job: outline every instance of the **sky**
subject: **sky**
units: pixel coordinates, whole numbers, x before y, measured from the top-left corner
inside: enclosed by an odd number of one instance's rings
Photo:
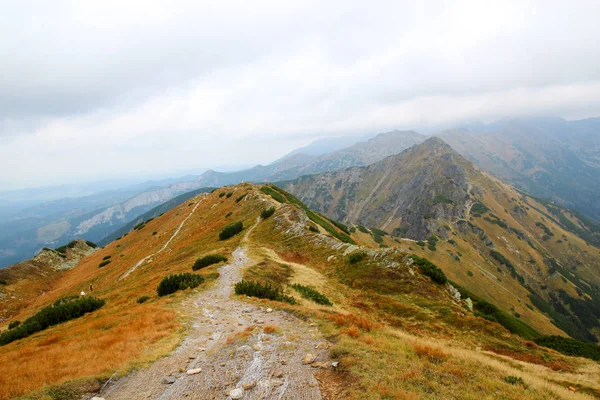
[[[111,1],[23,1],[3,3],[0,25],[0,191],[89,180],[141,176],[176,176],[177,172],[268,163],[316,139],[450,124],[468,120],[484,120],[533,115],[557,115],[571,120],[600,115],[600,4],[596,1],[326,1]]]

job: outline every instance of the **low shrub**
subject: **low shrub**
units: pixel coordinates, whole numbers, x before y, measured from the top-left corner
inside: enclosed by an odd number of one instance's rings
[[[195,274],[187,273],[180,274],[169,275],[162,280],[159,284],[157,288],[157,293],[160,297],[174,293],[179,290],[184,290],[188,288],[192,289],[200,285],[204,280],[203,276]]]
[[[226,198],[230,198],[232,196],[233,192],[227,192],[226,194]]]
[[[313,225],[309,225],[309,228],[308,229],[313,232],[317,232],[318,234],[319,230],[317,227],[318,226]]]
[[[348,256],[348,261],[350,264],[354,264],[359,262],[366,258],[366,253],[362,252],[354,252]]]
[[[11,321],[8,326],[9,331],[10,330],[14,328],[15,328],[20,325],[21,321],[15,320],[16,321]]]
[[[135,301],[139,304],[141,304],[147,301],[151,297],[144,295],[146,296],[142,296],[140,297]]]
[[[153,231],[152,234],[154,237],[157,233],[157,231]]]
[[[225,216],[226,218],[232,215],[232,212],[228,212]]]
[[[243,230],[243,223],[239,221],[226,225],[223,229],[219,234],[219,239],[221,240],[225,240],[230,238],[239,233]]]
[[[348,226],[340,222],[336,221],[332,219],[329,219],[333,224],[345,233],[349,235],[350,233]]]
[[[600,361],[600,346],[594,343],[584,342],[575,339],[559,336],[542,336],[534,339],[534,341],[538,345],[547,347],[555,350],[565,355],[582,357],[591,359],[596,361]]]
[[[218,197],[220,198],[224,196],[225,196],[225,192],[221,192]]]
[[[89,247],[96,248],[99,246],[93,242],[92,242],[88,240],[85,241],[85,242]]]
[[[426,345],[417,344],[413,346],[414,353],[418,356],[426,359],[433,363],[441,363],[447,360],[448,356],[442,349],[437,347]]]
[[[412,258],[415,266],[416,264],[421,270],[423,274],[431,278],[434,283],[440,284],[444,284],[447,282],[447,278],[442,270],[434,264],[428,260],[412,254]]]
[[[145,222],[140,222],[140,223],[135,226],[134,225],[134,230],[140,230],[145,227]]]
[[[7,285],[7,281],[3,279],[0,279],[0,285]]]
[[[262,211],[260,215],[262,219],[264,219],[268,218],[275,213],[275,209],[274,207],[270,207]]]
[[[238,203],[243,199],[244,199],[245,196],[246,198],[247,193],[245,193],[241,195],[235,199],[235,202]]]
[[[424,242],[420,240],[416,242],[416,246],[417,245],[423,248],[425,246],[425,242]]]
[[[363,233],[369,234],[370,232],[367,228],[362,225],[357,225],[359,231]]]
[[[522,378],[513,376],[506,376],[504,379],[505,382],[510,384],[513,385],[521,385],[525,386],[525,384]]]
[[[108,256],[103,257],[103,261],[106,260],[110,259],[111,257],[111,255],[106,255]]]
[[[316,290],[310,287],[298,284],[294,284],[290,286],[301,294],[302,297],[313,301],[318,304],[329,306],[333,305],[331,301],[324,295]]]
[[[35,333],[46,329],[51,326],[76,318],[80,317],[87,313],[97,310],[105,304],[104,300],[92,297],[84,297],[78,298],[76,296],[65,298],[59,300],[52,305],[44,308],[32,316],[16,327],[0,335],[0,345],[4,345],[14,341],[31,335]]]
[[[264,285],[259,282],[243,280],[235,284],[235,293],[239,295],[246,295],[250,297],[265,298],[271,300],[285,302],[292,304],[297,304],[294,298],[286,295],[279,289],[274,288],[268,282]]]
[[[104,261],[103,261],[97,266],[100,268],[102,268],[107,265],[111,263],[111,260],[109,259]]]
[[[197,259],[192,268],[195,271],[209,266],[220,262],[225,262],[227,261],[227,257],[217,254],[210,254],[203,257]]]

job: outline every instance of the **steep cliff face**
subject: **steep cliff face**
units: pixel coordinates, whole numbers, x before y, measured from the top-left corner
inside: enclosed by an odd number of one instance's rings
[[[359,224],[382,229],[400,236],[416,239],[424,239],[430,232],[439,232],[440,220],[455,220],[465,218],[466,211],[471,203],[469,178],[477,174],[472,166],[439,138],[430,138],[422,144],[413,147],[403,152],[366,167],[350,168],[329,173],[303,177],[283,184],[284,188],[297,196],[311,207],[343,222]]]

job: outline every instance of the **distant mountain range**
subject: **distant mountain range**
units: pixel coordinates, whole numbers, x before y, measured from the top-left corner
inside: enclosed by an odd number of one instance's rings
[[[11,220],[0,224],[0,267],[31,257],[43,247],[55,247],[79,237],[98,242],[155,207],[187,192],[207,187],[215,187],[248,181],[253,182],[264,182],[295,178],[302,175],[334,170],[340,168],[359,165],[366,165],[398,152],[423,141],[425,137],[413,131],[392,131],[377,136],[364,142],[359,142],[347,148],[324,154],[321,153],[346,143],[347,138],[331,141],[319,141],[305,149],[309,154],[294,152],[267,166],[258,166],[237,172],[225,173],[209,170],[194,179],[169,181],[166,186],[110,193],[99,193],[85,198],[65,199],[42,204],[21,212]]]
[[[349,225],[349,232],[360,235],[384,247],[404,245],[442,266],[452,280],[473,290],[475,294],[514,310],[517,315],[524,315],[529,307],[538,309],[555,325],[570,335],[583,340],[597,341],[600,328],[600,249],[600,226],[581,219],[574,213],[547,202],[539,201],[484,173],[440,139],[433,137],[420,144],[371,165],[306,176],[277,184],[314,210]],[[533,325],[542,326],[544,321],[539,320]]]
[[[514,119],[504,120],[488,125],[483,125],[465,130],[456,130],[445,132],[439,135],[458,152],[485,169],[538,197],[552,200],[562,206],[572,208],[596,220],[600,220],[600,118],[592,118],[576,121],[569,121],[559,118],[539,118],[535,119]]]

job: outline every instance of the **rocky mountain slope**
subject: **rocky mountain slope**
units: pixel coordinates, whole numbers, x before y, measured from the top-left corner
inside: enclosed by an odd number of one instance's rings
[[[476,294],[499,304],[505,311],[527,318],[536,329],[544,330],[556,326],[579,339],[597,341],[600,333],[600,250],[596,245],[599,231],[578,218],[575,214],[549,203],[543,203],[479,171],[468,161],[453,150],[439,138],[431,139],[402,153],[366,167],[356,167],[323,174],[312,175],[281,183],[281,187],[295,194],[311,208],[350,225],[355,225],[355,235],[369,237],[372,233],[383,246],[407,244],[419,254],[437,262],[454,281],[469,288]]]
[[[0,282],[4,282],[0,286],[0,321],[6,321],[15,315],[22,309],[33,303],[38,296],[42,295],[47,291],[69,270],[75,267],[81,259],[93,253],[96,249],[96,244],[77,239],[65,246],[56,250],[45,248],[33,258],[0,270]]]
[[[532,399],[539,398],[585,399],[600,390],[597,380],[598,364],[584,358],[563,355],[514,335],[490,318],[489,311],[503,320],[516,320],[447,283],[439,269],[416,255],[403,243],[395,248],[375,249],[338,240],[369,242],[366,237],[352,232],[353,239],[345,239],[344,227],[309,209],[292,196],[275,187],[244,184],[198,195],[88,256],[48,285],[47,289],[12,316],[10,322],[23,321],[50,304],[60,308],[91,283],[95,287],[92,295],[104,301],[98,309],[0,346],[0,399],[25,395],[29,398],[77,398],[97,396],[108,399],[135,398],[261,398],[367,399],[432,397]],[[191,273],[200,285],[159,297],[161,282],[171,274]],[[221,235],[232,222],[240,222],[242,231],[229,237]],[[208,255],[219,256],[217,264],[192,269]],[[232,285],[242,279],[249,290],[235,295]],[[543,334],[562,333],[550,327]],[[9,320],[0,326],[5,333]]]
[[[576,121],[568,121],[558,118],[541,118],[537,119],[514,119],[501,121],[471,130],[453,130],[439,135],[457,151],[478,165],[518,187],[526,190],[535,196],[551,200],[564,207],[572,208],[596,220],[600,220],[600,117]]]

